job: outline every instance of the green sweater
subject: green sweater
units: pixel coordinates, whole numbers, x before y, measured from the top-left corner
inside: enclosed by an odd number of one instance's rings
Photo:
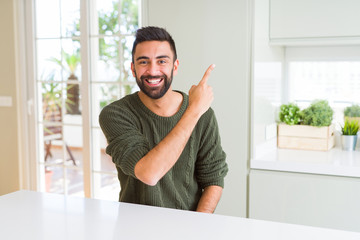
[[[185,111],[188,105],[188,96],[181,92],[183,96],[183,102],[180,109],[173,117],[162,117],[155,114],[142,103],[136,92],[110,104],[103,109],[99,117],[100,125],[108,142],[106,153],[110,155],[117,168],[121,188],[119,201],[124,202],[188,210],[195,210],[204,188],[211,185],[224,186],[224,178],[228,170],[225,160],[226,155],[222,149],[217,123],[214,112],[211,108],[200,118],[178,161],[174,165],[155,186],[146,185],[137,179],[134,173],[134,168],[137,162],[161,141],[175,126]]]

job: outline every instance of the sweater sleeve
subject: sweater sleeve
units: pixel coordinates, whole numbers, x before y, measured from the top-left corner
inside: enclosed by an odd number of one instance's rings
[[[221,143],[217,121],[214,113],[211,108],[201,117],[203,118],[201,123],[202,127],[202,133],[200,141],[200,145],[196,163],[196,169],[197,179],[200,185],[203,189],[208,186],[215,185],[219,186],[224,187],[224,178],[228,171],[228,167],[226,161],[226,155],[222,148]]]
[[[136,178],[134,171],[136,163],[150,150],[148,141],[141,133],[136,124],[131,114],[115,104],[111,104],[103,109],[99,117],[99,122],[102,130],[107,140],[108,144],[105,152],[112,157],[112,161],[126,174]]]

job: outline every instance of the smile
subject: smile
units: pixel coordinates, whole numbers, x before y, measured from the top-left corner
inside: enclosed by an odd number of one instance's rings
[[[155,86],[161,83],[164,79],[165,78],[146,78],[144,79],[149,85],[154,86]]]

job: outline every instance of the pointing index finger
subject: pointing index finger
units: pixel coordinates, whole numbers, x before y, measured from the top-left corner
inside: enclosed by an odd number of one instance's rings
[[[215,67],[215,64],[211,64],[208,68],[204,74],[202,80],[201,78],[200,84],[204,84],[207,83],[208,79],[210,75],[210,74]]]

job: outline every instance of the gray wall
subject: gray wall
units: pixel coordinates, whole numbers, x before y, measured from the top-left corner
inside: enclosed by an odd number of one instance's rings
[[[211,63],[215,63],[216,67],[210,78],[209,83],[214,89],[215,99],[212,106],[216,112],[221,134],[223,147],[226,151],[229,168],[229,172],[226,179],[224,192],[216,213],[237,216],[245,217],[247,209],[247,181],[249,150],[249,143],[250,79],[249,75],[250,67],[250,45],[249,0],[229,0],[225,1],[211,0],[184,0],[180,1],[170,0],[149,0],[148,5],[148,18],[143,20],[149,25],[164,27],[172,34],[177,45],[178,56],[180,63],[179,72],[174,81],[174,88],[187,92],[191,85],[198,83],[202,77],[205,70]]]

